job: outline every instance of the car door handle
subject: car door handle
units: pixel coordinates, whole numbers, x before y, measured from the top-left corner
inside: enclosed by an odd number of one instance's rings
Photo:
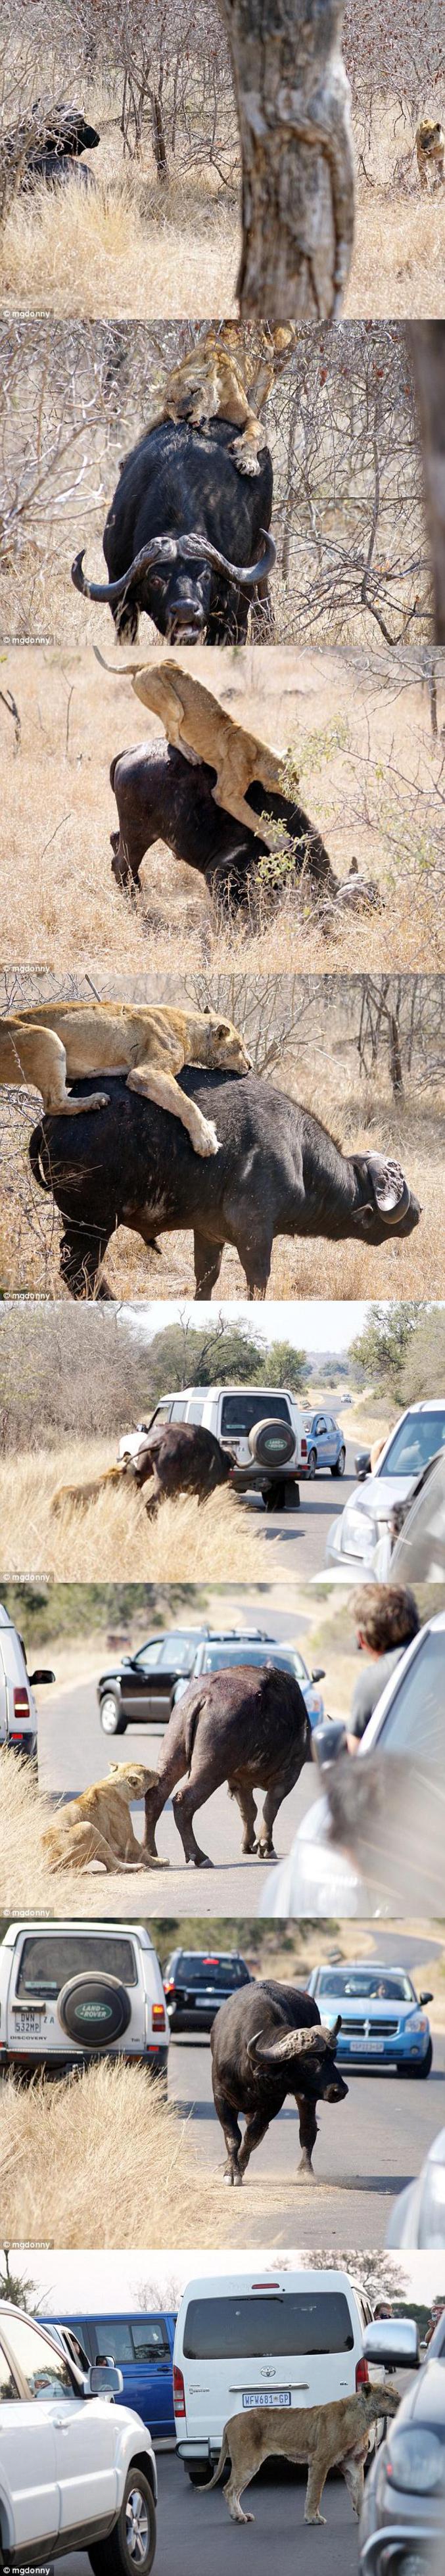
[[[54,2429],[60,2429],[63,2431],[70,2429],[72,2418],[67,2416],[66,2417],[56,2416],[51,2419]]]

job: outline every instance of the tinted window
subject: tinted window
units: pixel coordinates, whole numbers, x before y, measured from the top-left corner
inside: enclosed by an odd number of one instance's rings
[[[289,1405],[285,1397],[267,1393],[252,1394],[245,1390],[241,1390],[237,1395],[229,1395],[223,1398],[221,1422],[222,1432],[227,1435],[231,1433],[247,1435],[254,1426],[262,1420],[279,1419],[289,1423],[290,1419]]]
[[[17,2361],[32,2397],[45,2399],[53,2395],[74,2398],[75,2392],[67,2361],[63,2355],[41,2335],[37,2334],[33,2325],[18,2317],[8,2317],[7,2337],[13,2358]]]
[[[136,2358],[142,2361],[154,2359],[160,2354],[169,2349],[167,2336],[162,2320],[158,2317],[148,2317],[132,2320],[132,2335]]]
[[[383,1723],[381,1739],[386,1751],[393,1753],[421,1753],[424,1765],[443,1761],[445,1733],[445,1631],[427,1632],[400,1683],[390,1710]]]
[[[60,1932],[53,1938],[44,1933],[26,1938],[24,1942],[16,1988],[17,1995],[29,1998],[36,1996],[51,1998],[58,1995],[68,1979],[78,1973],[101,1968],[120,1979],[128,1986],[137,1984],[137,1974],[133,1947],[128,1939],[117,1936],[80,1932],[71,1937]]]
[[[240,2360],[266,2355],[294,2356],[351,2351],[354,2341],[348,2302],[343,2292],[287,2293],[191,2300],[186,2317],[184,2335],[184,2352],[187,2358],[198,2360],[225,2358]]]
[[[405,1422],[397,1430],[388,1450],[384,1463],[378,1466],[377,1473],[382,1476],[402,1474],[415,1478],[433,1455],[445,1445],[445,1406],[439,1411],[429,1410],[420,1415],[407,1416]]]
[[[267,1661],[273,1661],[274,1666],[295,1675],[296,1669],[305,1670],[300,1660],[268,1646],[257,1647],[246,1644],[245,1649],[238,1644],[231,1647],[206,1647],[201,1668],[204,1672],[214,1671],[227,1666],[247,1665],[264,1666]]]
[[[175,1985],[191,1988],[222,1986],[223,1988],[239,1986],[248,1981],[247,1971],[243,1963],[222,1957],[217,1960],[207,1957],[183,1953],[175,1971]]]
[[[133,2362],[133,2349],[130,2325],[125,2319],[108,2317],[95,2320],[97,2352],[103,2357],[112,2357],[116,2364]]]
[[[18,2387],[12,2376],[8,2359],[0,2345],[0,2403],[15,2400],[19,2397]]]
[[[186,1632],[183,1636],[178,1635],[163,1644],[160,1651],[159,1665],[161,1669],[174,1671],[180,1673],[189,1671],[196,1649],[197,1639]]]
[[[412,2001],[414,1992],[410,1979],[401,1973],[397,1976],[371,1969],[356,1971],[345,1969],[322,1970],[317,1980],[317,1997],[360,1998],[368,2000]]]

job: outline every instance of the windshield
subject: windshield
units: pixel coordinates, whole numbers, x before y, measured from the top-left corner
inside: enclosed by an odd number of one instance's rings
[[[232,1646],[206,1647],[200,1668],[205,1672],[215,1671],[227,1666],[250,1665],[261,1667],[270,1661],[279,1669],[289,1672],[295,1677],[307,1678],[306,1669],[300,1656],[296,1653],[280,1652],[274,1645],[266,1644],[254,1646],[247,1643],[244,1649],[239,1643]]]
[[[296,2293],[284,2292],[191,2300],[186,2315],[183,2344],[185,2356],[193,2360],[228,2358],[238,2360],[274,2355],[294,2357],[352,2350],[354,2341],[351,2318],[346,2296],[340,2291]]]
[[[423,1632],[417,1650],[394,1692],[394,1698],[383,1721],[379,1739],[389,1753],[420,1753],[425,1767],[443,1762],[445,1735],[445,1629]]]
[[[437,1451],[445,1446],[445,1405],[439,1410],[429,1409],[421,1414],[408,1415],[396,1431],[388,1449],[385,1459],[377,1465],[376,1474],[381,1477],[405,1474],[414,1480]]]
[[[16,1996],[56,1998],[67,1980],[81,1972],[101,1970],[118,1978],[128,1986],[137,1984],[137,1972],[133,1948],[130,1940],[118,1936],[80,1932],[70,1936],[61,1932],[54,1936],[47,1933],[26,1938],[23,1945],[16,1988]]]
[[[377,1969],[322,1969],[317,1979],[317,1996],[381,2001],[385,2000],[411,2002],[414,1997],[414,1990],[410,1978],[401,1972],[396,1975]]]
[[[289,1403],[285,1396],[270,1394],[266,1391],[255,1394],[241,1389],[237,1394],[228,1395],[222,1400],[221,1432],[227,1435],[231,1434],[247,1435],[259,1422],[271,1419],[278,1419],[290,1423]]]
[[[177,1987],[183,1986],[195,1988],[212,1986],[218,1988],[236,1987],[248,1981],[248,1973],[244,1963],[225,1956],[214,1957],[183,1953],[177,1965],[175,1973],[175,1983]]]

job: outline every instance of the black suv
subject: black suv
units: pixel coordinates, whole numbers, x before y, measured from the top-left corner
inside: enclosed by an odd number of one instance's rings
[[[109,1736],[123,1734],[129,1725],[168,1724],[178,1680],[188,1681],[194,1669],[197,1650],[201,1643],[211,1639],[213,1633],[204,1622],[201,1627],[162,1631],[151,1637],[132,1655],[127,1655],[100,1676],[96,1686],[102,1730]],[[260,1641],[263,1632],[256,1630],[251,1633]],[[238,1632],[232,1631],[227,1634],[235,1638]]]
[[[171,2031],[210,2030],[219,2007],[234,1991],[251,1980],[251,1973],[239,1953],[213,1954],[175,1949],[167,1962],[163,1982]]]
[[[132,1655],[128,1655],[100,1676],[96,1687],[102,1728],[108,1736],[125,1733],[128,1724],[167,1723],[170,1715],[176,1683],[180,1677],[188,1678],[193,1668],[197,1647],[210,1632],[207,1626],[161,1631],[151,1637]]]

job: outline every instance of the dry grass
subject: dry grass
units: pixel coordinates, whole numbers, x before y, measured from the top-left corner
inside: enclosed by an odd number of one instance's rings
[[[142,862],[140,894],[124,896],[112,877],[109,835],[118,818],[108,775],[110,760],[123,746],[156,738],[156,720],[141,710],[115,656],[116,678],[100,671],[92,651],[26,647],[4,653],[1,680],[17,701],[22,727],[21,749],[14,751],[11,717],[0,705],[0,737],[7,753],[5,858],[0,887],[0,955],[54,969],[88,966],[101,972],[151,969],[184,972],[210,967],[267,972],[312,971],[436,967],[444,956],[444,910],[439,835],[443,831],[442,726],[445,721],[445,659],[438,675],[438,741],[432,741],[427,689],[413,660],[399,654],[370,672],[366,655],[278,647],[211,651],[211,685],[230,712],[281,751],[291,746],[300,769],[302,803],[322,832],[337,876],[344,879],[355,856],[361,873],[381,883],[386,909],[317,926],[309,900],[284,892],[273,909],[264,895],[258,917],[233,930],[220,925],[202,881],[158,843]],[[114,654],[108,611],[98,610],[98,640],[110,660]],[[209,684],[209,659],[206,648],[194,648],[192,672]]]
[[[209,164],[191,163],[160,193],[150,161],[145,172],[133,164],[123,167],[120,135],[110,129],[90,161],[96,184],[94,192],[84,193],[76,184],[56,194],[43,186],[16,200],[0,235],[0,309],[26,313],[41,306],[58,316],[197,317],[236,313],[236,281],[240,252],[238,141],[233,113],[233,148],[227,186]],[[388,101],[377,116],[370,177],[358,173],[356,242],[345,306],[345,316],[383,318],[442,314],[445,243],[445,192],[431,199],[421,196],[416,172],[400,185],[394,180],[394,102]],[[102,104],[93,97],[91,112],[101,128]]]
[[[67,1501],[54,1511],[53,1494],[60,1482],[80,1483],[113,1462],[113,1444],[79,1439],[62,1444],[56,1452],[41,1451],[12,1456],[0,1469],[1,1572],[17,1579],[42,1575],[59,1580],[164,1580],[167,1567],[169,1582],[225,1581],[235,1577],[246,1584],[257,1576],[258,1545],[254,1524],[232,1493],[222,1489],[200,1507],[191,1494],[163,1503],[153,1521],[148,1519],[143,1500],[125,1480],[82,1507]]]
[[[184,2243],[220,2244],[228,2233],[226,2194],[219,2218],[220,2189],[211,2182],[197,2157],[188,2124],[160,2095],[157,2085],[142,2067],[117,2061],[99,2063],[71,2078],[51,2085],[37,2079],[29,2088],[17,2087],[12,2077],[4,2080],[0,2091],[0,2155],[2,2175],[2,2216],[7,2238],[17,2242],[42,2240],[66,2247],[88,2246],[172,2248]]]

